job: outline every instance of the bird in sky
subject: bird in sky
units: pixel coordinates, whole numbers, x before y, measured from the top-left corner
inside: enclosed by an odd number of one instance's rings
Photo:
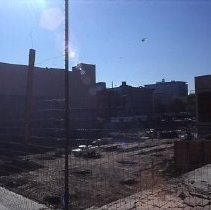
[[[141,40],[142,42],[146,41],[146,38],[142,38]]]

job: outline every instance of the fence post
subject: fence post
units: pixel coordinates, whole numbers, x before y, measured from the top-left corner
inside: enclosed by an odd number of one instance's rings
[[[65,191],[64,198],[65,205],[64,209],[67,210],[69,209],[69,128],[70,130],[69,117],[70,113],[69,108],[69,1],[67,0],[65,0],[65,47],[64,45],[65,49],[65,131],[66,135],[65,142],[65,149],[64,147],[65,153],[65,175],[64,173],[65,179],[64,183],[65,187]]]

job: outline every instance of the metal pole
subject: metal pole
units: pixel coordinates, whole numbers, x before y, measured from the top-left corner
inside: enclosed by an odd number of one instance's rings
[[[65,130],[66,134],[65,143],[65,181],[65,192],[64,199],[65,205],[64,209],[67,210],[69,209],[69,158],[69,116],[70,112],[69,111],[69,27],[69,1],[67,0],[65,0]]]
[[[30,122],[32,106],[32,98],[33,80],[34,67],[35,61],[35,51],[34,49],[30,49],[29,54],[29,61],[27,74],[26,89],[26,102],[25,113],[24,126],[25,130],[24,135],[24,140],[26,144],[29,141],[30,137],[30,130],[31,132],[30,126]]]

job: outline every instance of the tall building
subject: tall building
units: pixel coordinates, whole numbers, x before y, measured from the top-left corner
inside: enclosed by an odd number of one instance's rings
[[[174,81],[166,82],[164,79],[160,82],[158,82],[154,84],[148,84],[143,87],[148,88],[153,90],[154,100],[154,112],[162,113],[165,112],[179,112],[186,111],[186,102],[188,94],[188,86],[186,82],[180,81]]]
[[[89,128],[95,125],[96,112],[95,69],[95,65],[85,64],[79,64],[70,71],[69,70],[70,106],[70,110],[71,128]],[[43,68],[35,67],[33,79],[33,119],[41,118],[45,119],[55,117],[60,118],[64,118],[64,84],[65,72],[63,69]],[[26,85],[28,66],[26,65],[18,65],[14,64],[0,63],[0,117],[1,115],[0,124],[1,126],[5,125],[9,126],[8,122],[16,121],[23,122],[25,109],[26,91]],[[20,124],[20,122],[18,126],[24,126]]]
[[[96,69],[95,65],[81,63],[76,66],[72,68],[70,84],[70,90],[71,94],[70,98],[71,106],[71,118],[73,122],[73,126],[86,128],[90,128],[95,127],[96,115]]]
[[[127,117],[134,116],[147,115],[152,114],[153,107],[152,98],[152,92],[154,92],[150,89],[145,88],[141,87],[133,87],[126,84],[126,82],[121,82],[123,83],[119,87],[103,89],[97,93],[97,105],[98,117],[106,119],[108,119],[112,117]]]
[[[164,79],[160,82],[158,82],[154,84],[149,84],[144,86],[147,88],[154,89],[154,93],[157,94],[163,94],[175,97],[186,97],[188,94],[188,86],[186,82],[180,81],[174,81],[166,82]]]
[[[198,130],[199,136],[206,136],[211,134],[211,75],[203,75],[205,76],[201,76],[195,77],[195,85],[196,105],[196,113]]]

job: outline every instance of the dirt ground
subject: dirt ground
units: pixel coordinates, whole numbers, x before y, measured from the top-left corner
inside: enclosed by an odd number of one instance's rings
[[[69,160],[69,171],[70,205],[74,210],[85,209],[94,206],[99,207],[117,200],[147,189],[153,189],[154,185],[161,184],[165,185],[168,176],[168,172],[173,160],[173,144],[176,139],[151,139],[140,138],[135,134],[125,135],[123,141],[120,136],[117,137],[113,136],[111,141],[107,144],[98,147],[101,157],[97,158],[91,158],[75,157],[72,153]],[[5,170],[0,170],[0,184],[4,187],[32,199],[56,208],[61,207],[64,190],[64,158],[61,148],[57,148],[45,150],[39,153],[39,147],[37,152],[31,153],[19,154],[12,159],[8,157],[1,158],[0,164],[5,167]]]

